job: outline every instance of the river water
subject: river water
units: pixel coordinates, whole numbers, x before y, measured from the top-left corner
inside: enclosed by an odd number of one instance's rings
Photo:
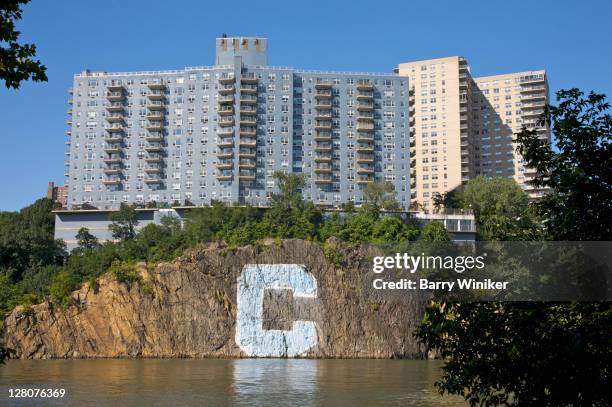
[[[377,360],[346,360],[260,359],[221,360],[163,359],[127,360],[107,359],[103,360],[48,360],[30,361],[10,360],[0,368],[0,406],[60,405],[65,406],[214,406],[218,405],[259,406],[356,406],[360,405],[375,406],[381,405],[404,406],[465,406],[457,397],[439,396],[432,384],[440,377],[440,361]],[[65,388],[66,394],[62,399],[25,399],[9,398],[9,388]]]

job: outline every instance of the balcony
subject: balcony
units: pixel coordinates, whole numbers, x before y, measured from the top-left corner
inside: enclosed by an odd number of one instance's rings
[[[124,109],[124,105],[120,102],[111,102],[106,106],[106,110],[109,112],[122,112]]]
[[[331,175],[321,174],[323,175],[317,175],[315,178],[315,183],[320,184],[329,184],[333,182],[333,179]]]
[[[546,86],[544,85],[537,85],[527,86],[521,85],[521,89],[520,92],[523,93],[533,93],[533,92],[537,93],[541,93],[546,91]]]
[[[254,73],[247,73],[242,75],[241,76],[241,83],[251,84],[256,83],[257,83],[258,78],[257,77]]]
[[[161,79],[149,79],[147,82],[147,87],[148,85],[149,89],[156,90],[164,89],[167,87],[166,86],[165,82]]]
[[[533,101],[537,100],[541,101],[545,101],[547,97],[547,96],[545,92],[543,93],[526,93],[521,95],[521,101],[524,101],[528,100]]]
[[[232,127],[222,127],[217,130],[217,136],[221,138],[232,137],[233,137],[234,133],[234,128]]]
[[[225,117],[221,116],[217,124],[221,127],[227,127],[234,126],[235,122],[233,117],[232,116],[228,117],[227,116]]]
[[[534,109],[536,110],[531,110],[523,111],[523,117],[538,117],[540,116],[544,113],[544,109]]]
[[[315,129],[318,130],[331,130],[332,126],[332,122],[327,120],[323,121],[321,121],[317,120],[314,126]]]
[[[357,84],[357,89],[360,90],[373,90],[374,88],[372,84],[369,80],[359,80]]]
[[[157,154],[153,153],[155,154],[149,154],[145,159],[146,162],[162,162],[164,158],[165,157],[161,154]]]
[[[165,116],[163,112],[161,111],[150,111],[146,113],[146,118],[151,121],[163,121]]]
[[[373,166],[369,166],[365,165],[366,166],[359,166],[356,171],[359,174],[374,174],[375,172],[375,170]]]
[[[374,146],[371,144],[362,144],[360,143],[356,148],[356,150],[358,153],[363,152],[374,152]]]
[[[372,154],[358,154],[356,160],[359,163],[374,163],[374,155]]]
[[[156,111],[164,110],[165,106],[164,102],[163,101],[153,100],[148,100],[146,104],[147,109],[151,110],[151,111],[155,110]]]
[[[217,158],[222,159],[234,158],[233,157],[233,150],[229,149],[230,150],[227,150],[222,149],[217,152]]]
[[[254,160],[244,159],[240,159],[239,162],[239,168],[250,169],[256,169],[256,161]]]
[[[221,105],[229,104],[233,104],[235,99],[234,100],[234,95],[222,95],[217,98],[218,103]]]
[[[317,173],[331,173],[332,171],[332,166],[329,164],[316,164],[314,167],[314,172]]]
[[[316,89],[315,92],[315,98],[323,98],[328,99],[332,97],[332,93],[331,89]]]
[[[372,113],[359,112],[357,119],[358,121],[371,122],[374,120],[374,114]]]
[[[371,175],[361,175],[356,178],[356,182],[359,184],[365,184],[370,183],[374,181],[374,177]]]
[[[216,165],[219,170],[233,169],[233,161],[229,160],[223,160],[219,162]]]
[[[316,162],[331,162],[333,157],[331,153],[327,153],[319,152],[315,155],[314,160]]]
[[[361,102],[357,104],[357,110],[360,111],[373,111],[374,107],[374,103],[372,102]]]
[[[370,91],[359,91],[356,97],[357,100],[372,100],[374,96],[374,92]]]
[[[148,166],[144,168],[145,173],[149,173],[149,174],[153,173],[154,174],[161,173],[163,169],[164,168],[160,165],[154,165],[152,166]]]
[[[161,177],[157,176],[148,176],[150,177],[145,177],[144,182],[148,184],[161,184],[163,181]]]
[[[217,179],[221,181],[228,181],[233,179],[233,174],[231,171],[227,173],[220,173],[217,175]]]
[[[164,150],[166,146],[162,143],[159,143],[151,142],[144,147],[144,150],[148,152],[157,152],[162,151]]]
[[[110,133],[114,132],[116,133],[125,131],[124,130],[124,126],[120,124],[114,123],[115,124],[110,124],[105,126],[105,130]]]
[[[317,142],[314,148],[315,151],[320,152],[331,152],[333,147],[331,143],[321,143]]]
[[[239,131],[241,138],[242,136],[251,137],[255,137],[256,135],[256,127],[241,127]]]
[[[315,84],[315,89],[329,89],[332,87],[332,83],[330,80],[324,79],[317,79],[316,83]]]
[[[246,106],[240,106],[240,114],[242,115],[246,114],[247,115],[252,114],[256,114],[257,112],[257,108],[253,106],[248,105]]]
[[[109,164],[118,163],[122,161],[122,156],[119,154],[110,154],[109,156],[103,159],[103,161],[107,164]]]
[[[124,90],[124,86],[120,81],[116,81],[112,80],[107,86],[107,89],[112,92],[120,92]]]
[[[239,151],[239,157],[244,158],[256,158],[256,149],[252,148],[241,148]]]
[[[165,91],[161,90],[149,90],[151,91],[147,92],[147,96],[149,100],[155,100],[159,101],[164,99],[165,97]]]
[[[332,108],[331,100],[327,99],[316,99],[315,102],[315,108],[318,109],[324,109],[328,110]]]
[[[106,97],[108,101],[114,102],[123,101],[125,98],[125,96],[123,92],[119,91],[108,91],[110,92],[106,92]]]
[[[256,147],[256,139],[250,138],[243,138],[241,137],[239,141],[239,146],[244,147]]]
[[[235,92],[235,87],[232,85],[221,85],[223,86],[219,86],[218,90],[219,94],[225,95],[232,94]]]
[[[241,115],[240,119],[240,123],[241,125],[250,126],[256,126],[257,120],[256,116],[252,115]]]
[[[164,133],[159,131],[150,131],[152,132],[148,132],[145,136],[145,140],[147,141],[154,142],[158,142],[163,141],[164,137]]]
[[[242,95],[243,94],[256,94],[258,89],[257,85],[243,84],[240,89]]]
[[[360,132],[372,133],[375,131],[375,127],[374,124],[360,123],[358,123],[357,127],[357,131]]]
[[[374,142],[374,138],[373,134],[363,133],[358,133],[356,139],[358,142],[365,143],[372,143]]]
[[[145,127],[147,130],[152,131],[160,131],[164,130],[164,122],[162,121],[148,121]]]
[[[331,121],[332,118],[331,109],[319,110],[317,108],[317,110],[314,117],[316,121],[317,120],[322,120]]]
[[[107,143],[120,143],[123,139],[123,137],[117,133],[110,133],[104,137],[104,141]]]
[[[224,84],[230,84],[235,82],[235,78],[233,74],[226,73],[219,75],[219,83]]]
[[[232,106],[228,107],[224,106],[218,110],[218,114],[221,116],[227,116],[232,115],[234,114],[234,110]]]
[[[314,140],[317,141],[331,141],[332,139],[332,133],[328,131],[317,131],[315,135],[314,136]]]
[[[534,75],[530,75],[522,77],[519,80],[521,84],[530,84],[541,83],[545,83],[545,78],[543,74],[538,74]]]
[[[241,93],[240,98],[240,102],[241,104],[252,105],[257,103],[257,96],[244,94]]]
[[[238,178],[244,180],[250,181],[254,181],[256,178],[256,171],[252,170],[240,170],[238,174]]]
[[[102,183],[106,185],[117,185],[121,183],[121,178],[119,177],[109,177],[102,180]]]
[[[232,138],[226,138],[218,141],[217,146],[220,148],[230,148],[234,146],[234,142]]]
[[[103,170],[104,173],[108,175],[119,174],[122,170],[122,166],[120,165],[110,165],[110,166],[104,169]]]

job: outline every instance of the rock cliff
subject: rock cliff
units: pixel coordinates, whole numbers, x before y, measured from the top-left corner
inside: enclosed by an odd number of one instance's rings
[[[298,240],[286,240],[257,246],[230,248],[220,243],[203,245],[190,251],[175,261],[148,268],[144,265],[138,267],[142,280],[131,284],[121,283],[108,274],[99,279],[99,287],[95,291],[86,284],[72,294],[73,304],[66,308],[47,302],[34,306],[26,312],[18,307],[4,321],[0,338],[6,346],[14,349],[19,358],[152,357],[213,357],[292,356],[322,358],[425,358],[414,339],[413,332],[422,315],[424,303],[416,298],[386,296],[368,289],[371,284],[371,257],[379,254],[375,248],[351,248],[334,241],[327,243],[325,251],[319,244]]]

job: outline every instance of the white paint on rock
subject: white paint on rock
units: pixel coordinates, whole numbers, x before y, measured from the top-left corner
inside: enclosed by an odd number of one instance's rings
[[[304,265],[292,264],[250,264],[244,266],[241,274],[238,278],[237,297],[237,316],[235,338],[236,343],[246,355],[257,357],[293,357],[302,355],[317,344],[316,326],[314,321],[307,321],[297,320],[293,322],[292,330],[263,330],[263,309],[264,289],[292,289],[294,297],[304,297],[317,298],[317,288],[316,279],[306,271]]]

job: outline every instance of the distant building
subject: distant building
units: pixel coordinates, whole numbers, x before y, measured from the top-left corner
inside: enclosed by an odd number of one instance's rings
[[[542,139],[550,140],[550,129],[546,126],[540,126],[537,119],[549,101],[547,76],[543,70],[521,72],[483,77],[473,77],[466,59],[460,56],[401,63],[395,71],[400,75],[408,77],[411,91],[410,101],[411,189],[415,200],[427,210],[432,210],[434,197],[445,193],[479,175],[493,177],[514,179],[532,198],[537,198],[544,192],[533,187],[529,182],[535,175],[535,171],[527,166],[522,158],[516,151],[515,135],[523,126],[536,130]]]
[[[52,200],[54,202],[61,204],[62,207],[66,207],[67,201],[67,186],[55,186],[54,182],[48,182],[47,198]]]

